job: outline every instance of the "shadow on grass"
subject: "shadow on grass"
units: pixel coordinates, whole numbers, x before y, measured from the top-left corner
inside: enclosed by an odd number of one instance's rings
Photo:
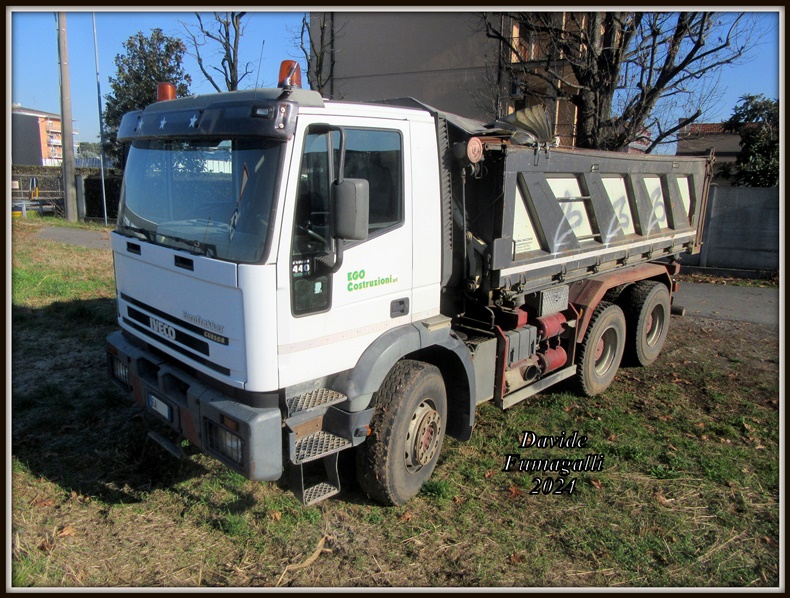
[[[147,435],[151,428],[178,442],[173,432],[158,425],[121,389],[111,381],[106,367],[105,338],[117,329],[115,299],[94,299],[85,301],[60,302],[38,309],[12,306],[12,349],[14,368],[12,387],[12,453],[19,464],[37,478],[42,477],[57,484],[68,493],[90,496],[109,504],[126,504],[144,501],[155,490],[172,489],[189,504],[203,502],[209,497],[215,507],[232,514],[242,512],[256,505],[254,497],[243,489],[243,482],[226,477],[232,472],[194,448],[185,445],[186,459],[176,459]],[[373,504],[357,485],[353,451],[346,451],[341,462],[342,500],[359,504]],[[288,475],[276,484],[288,492]],[[201,477],[207,478],[196,484],[183,484]],[[205,492],[195,486],[205,486],[210,492]]]
[[[115,329],[116,302],[112,298],[55,303],[40,309],[12,306],[12,453],[18,464],[36,478],[42,477],[59,485],[68,493],[91,496],[107,503],[141,502],[152,490],[168,488],[183,481],[206,474],[207,468],[191,459],[177,460],[148,438],[148,426],[141,411],[124,392],[109,379],[106,366],[105,337]]]

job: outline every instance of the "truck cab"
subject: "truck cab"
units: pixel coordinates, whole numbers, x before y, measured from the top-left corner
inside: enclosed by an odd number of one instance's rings
[[[324,102],[316,92],[278,88],[162,101],[124,117],[118,136],[128,144],[121,204],[116,230],[112,234],[120,330],[108,339],[110,370],[152,419],[254,480],[277,480],[288,465],[299,470],[303,464],[331,457],[319,498],[338,490],[335,453],[365,440],[372,413],[371,396],[400,355],[388,357],[387,352],[421,334],[403,330],[441,315],[439,204],[431,198],[438,185],[438,162],[424,157],[437,154],[434,120],[426,112],[409,108]],[[158,432],[153,437],[177,454],[177,445]],[[361,359],[373,367],[353,372]],[[386,334],[398,330],[396,342]]]

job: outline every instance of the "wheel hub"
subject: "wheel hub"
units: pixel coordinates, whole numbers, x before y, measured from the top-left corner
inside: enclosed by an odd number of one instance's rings
[[[647,322],[645,337],[647,344],[652,347],[656,345],[661,336],[665,323],[665,314],[662,306],[656,306],[649,316]]]
[[[426,399],[419,404],[411,419],[407,433],[405,452],[405,461],[407,470],[414,472],[431,462],[439,448],[441,433],[441,417],[430,399]]]
[[[602,335],[597,344],[595,352],[594,367],[597,374],[602,376],[606,374],[612,366],[614,362],[616,352],[617,336],[617,331],[612,328],[608,328]]]

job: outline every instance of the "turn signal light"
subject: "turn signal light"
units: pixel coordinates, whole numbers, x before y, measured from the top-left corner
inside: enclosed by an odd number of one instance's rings
[[[225,426],[230,430],[234,432],[238,432],[238,422],[221,414],[220,419],[221,424]]]

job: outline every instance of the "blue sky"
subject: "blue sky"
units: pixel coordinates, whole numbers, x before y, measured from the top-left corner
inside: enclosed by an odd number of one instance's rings
[[[25,107],[60,114],[60,103],[57,23],[53,11],[34,12],[27,8],[11,13],[11,102]],[[73,119],[79,134],[74,137],[79,141],[98,142],[99,129],[96,66],[92,13],[66,10],[66,16]],[[256,74],[260,86],[275,86],[281,60],[297,58],[298,52],[288,28],[298,30],[303,13],[285,12],[253,13],[248,19],[240,50],[242,62],[261,63],[260,71],[241,82],[243,88],[254,86]],[[159,27],[166,34],[187,39],[180,21],[196,24],[195,12],[109,12],[104,11],[95,12],[101,94],[105,96],[111,91],[108,79],[116,74],[114,60],[117,54],[124,53],[123,42],[141,30],[147,37],[153,28]],[[199,71],[196,61],[187,56],[184,67],[194,80],[190,88],[193,93],[210,93],[215,91]]]
[[[7,45],[11,57],[10,100],[25,107],[60,114],[57,24],[52,8],[46,11],[24,7],[18,10],[7,9]],[[780,13],[773,9],[761,14],[763,34],[758,45],[741,65],[732,65],[723,72],[721,80],[722,99],[703,117],[700,122],[718,122],[729,117],[739,98],[745,94],[761,94],[778,99],[780,82],[779,66],[780,44],[779,29]],[[76,141],[98,141],[99,122],[92,12],[66,10],[73,118],[78,132]],[[102,96],[110,92],[108,78],[115,75],[114,57],[123,51],[122,43],[140,30],[146,35],[157,26],[167,34],[186,39],[180,20],[194,25],[196,20],[193,12],[131,12],[127,9],[117,12],[109,12],[104,9],[96,12],[96,35],[99,59],[99,78]],[[275,85],[280,60],[300,57],[293,40],[293,30],[298,30],[302,13],[281,11],[267,7],[267,12],[253,12],[248,20],[241,47],[242,61],[261,65],[256,75],[260,87]],[[194,79],[190,90],[194,93],[210,93],[214,89],[204,79],[194,60],[188,57],[184,68]],[[242,87],[251,87],[255,81],[244,81]]]

